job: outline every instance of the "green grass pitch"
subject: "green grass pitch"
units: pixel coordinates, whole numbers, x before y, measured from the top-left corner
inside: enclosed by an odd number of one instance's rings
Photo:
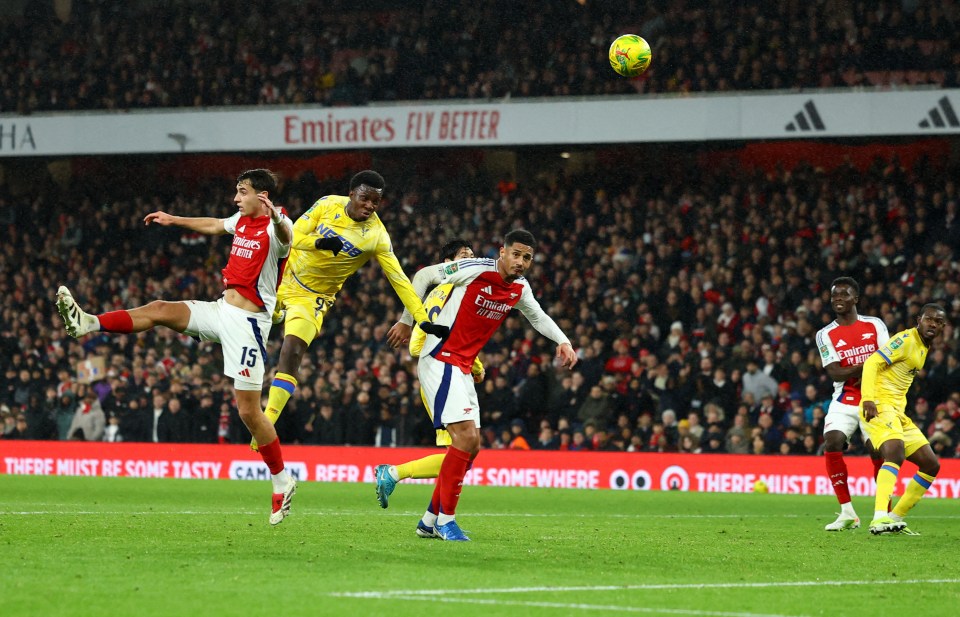
[[[822,526],[833,520],[837,502],[831,497],[771,495],[464,487],[457,518],[474,539],[469,544],[417,539],[413,530],[432,487],[400,484],[387,511],[377,507],[372,484],[301,483],[290,517],[274,529],[268,524],[270,486],[265,482],[59,477],[0,476],[0,616],[219,616],[422,615],[439,613],[457,616],[658,615],[760,616],[865,615],[953,616],[960,614],[960,503],[956,500],[922,500],[909,521],[920,536],[871,536],[866,529],[873,499],[854,499],[865,526],[853,532],[825,533]]]

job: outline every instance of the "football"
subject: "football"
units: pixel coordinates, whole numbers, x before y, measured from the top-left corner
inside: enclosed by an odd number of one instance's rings
[[[609,49],[608,55],[611,66],[620,75],[626,77],[634,77],[640,75],[649,67],[652,57],[650,47],[646,40],[635,34],[625,34],[615,39]]]

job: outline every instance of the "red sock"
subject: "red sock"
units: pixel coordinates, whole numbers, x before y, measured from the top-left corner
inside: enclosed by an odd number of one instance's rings
[[[101,331],[116,333],[133,333],[133,321],[128,311],[120,310],[106,313],[96,316],[100,323]]]
[[[873,466],[873,476],[875,480],[884,462],[883,458],[879,457],[875,458],[871,457],[871,462]],[[889,513],[892,509],[892,497],[888,502],[887,510]]]
[[[435,488],[431,497],[429,508],[429,512],[437,515],[440,511],[440,502],[441,482],[442,476],[438,476],[435,482]]]
[[[440,512],[449,515],[454,515],[459,499],[463,481],[471,457],[467,452],[450,446],[441,466],[438,481]]]
[[[825,452],[826,469],[836,495],[840,504],[850,503],[851,499],[849,492],[847,467],[845,463],[841,452]]]
[[[272,474],[277,474],[284,470],[284,464],[282,458],[279,438],[275,438],[270,444],[262,445],[258,448],[264,462],[266,463]]]

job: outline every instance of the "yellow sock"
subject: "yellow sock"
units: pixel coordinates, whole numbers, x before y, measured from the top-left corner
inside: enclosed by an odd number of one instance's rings
[[[935,479],[935,476],[931,476],[918,471],[908,484],[903,495],[894,508],[893,513],[903,518],[916,504],[923,496]]]
[[[279,416],[289,399],[295,391],[297,384],[296,378],[287,374],[278,372],[275,377],[271,386],[268,399],[267,408],[264,412],[271,423],[275,425]],[[258,451],[258,445],[254,437],[250,444],[252,450]]]
[[[878,472],[876,480],[877,487],[875,499],[875,512],[883,511],[885,513],[887,509],[887,505],[894,491],[896,484],[900,467],[892,462],[885,461]]]
[[[296,378],[288,374],[277,372],[269,392],[269,396],[267,406],[265,413],[272,423],[276,424],[278,418],[283,409],[294,392],[298,384]]]
[[[400,480],[408,478],[414,478],[418,479],[427,478],[436,478],[439,474],[440,468],[446,453],[440,453],[404,463],[396,466],[397,472]]]

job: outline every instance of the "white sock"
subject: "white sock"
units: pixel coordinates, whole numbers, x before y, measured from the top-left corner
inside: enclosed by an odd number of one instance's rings
[[[879,511],[875,511],[874,518],[875,520],[878,519],[884,518],[888,516],[889,516],[888,512],[884,510],[877,510]]]
[[[395,466],[391,465],[392,466],[389,466],[387,471],[390,476],[394,481],[398,481],[400,480],[398,472]]]
[[[436,526],[437,519],[437,515],[428,511],[422,516],[421,520],[425,526],[432,527]]]
[[[282,493],[286,487],[289,481],[289,474],[285,468],[280,472],[272,475],[273,493]]]
[[[841,514],[847,517],[852,518],[856,518],[856,514],[851,502],[846,502],[848,503],[841,504]]]
[[[901,522],[905,519],[903,517],[892,512],[891,512],[887,515],[890,516],[894,521]]]
[[[101,328],[99,320],[97,317],[88,314],[81,310],[80,317],[80,331],[84,334],[100,331]]]
[[[444,525],[455,520],[455,516],[442,513],[437,516],[437,525],[440,526]]]

